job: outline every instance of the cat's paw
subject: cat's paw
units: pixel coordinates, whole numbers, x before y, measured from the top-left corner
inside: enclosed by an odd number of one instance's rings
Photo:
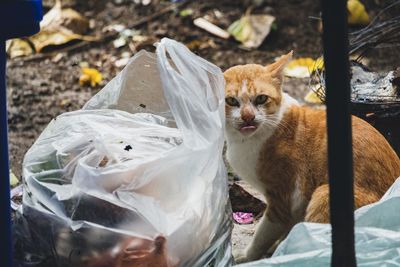
[[[234,260],[236,264],[248,262],[250,260],[247,258],[246,251],[242,250],[234,250],[233,253]]]

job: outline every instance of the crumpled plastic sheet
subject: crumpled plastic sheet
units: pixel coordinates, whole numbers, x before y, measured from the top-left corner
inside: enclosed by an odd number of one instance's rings
[[[22,207],[18,210],[13,229],[14,251],[14,266],[61,267],[132,267],[152,266],[163,267],[188,266],[192,267],[215,266],[221,267],[230,266],[232,261],[230,239],[232,226],[226,172],[222,156],[224,141],[224,78],[219,68],[190,52],[185,46],[170,39],[163,39],[157,46],[156,55],[142,51],[135,55],[121,73],[85,105],[84,109],[60,115],[50,123],[25,156],[23,165],[24,191]]]
[[[386,193],[379,202],[365,206],[355,211],[355,241],[357,261],[357,266],[379,267],[384,266],[400,266],[400,177],[396,181]],[[317,266],[330,266],[331,250],[331,229],[330,224],[298,223],[291,231],[287,237],[279,246],[271,258],[265,259],[258,261],[237,265],[241,267],[296,266],[302,267]]]

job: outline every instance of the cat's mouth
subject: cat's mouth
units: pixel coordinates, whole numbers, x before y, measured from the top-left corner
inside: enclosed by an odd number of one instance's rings
[[[240,126],[239,130],[242,134],[246,134],[247,135],[252,133],[256,131],[258,127],[258,124],[254,122],[249,122],[251,123],[244,123]]]

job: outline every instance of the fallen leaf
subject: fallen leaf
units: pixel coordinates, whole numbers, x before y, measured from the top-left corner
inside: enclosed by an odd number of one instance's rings
[[[57,29],[51,28],[53,29],[42,29],[39,34],[37,34],[29,38],[34,45],[36,52],[40,53],[45,48],[51,46],[55,46],[62,45],[74,40],[94,41],[98,39],[96,37],[86,36],[76,34],[69,30],[61,27]]]
[[[290,62],[286,67],[284,71],[284,74],[289,77],[300,78],[308,78],[315,70],[319,70],[323,68],[323,62],[322,58],[317,58],[319,59],[315,60],[311,58],[299,58]]]
[[[63,9],[60,0],[56,0],[56,5],[43,16],[43,19],[40,24],[41,29],[40,32],[26,39],[32,44],[35,52],[42,52],[44,48],[51,46],[57,46],[62,45],[74,40],[94,41],[99,39],[96,37],[85,35],[85,34],[89,28],[89,21],[76,11],[69,8]],[[21,43],[9,49],[9,55],[14,54],[25,55],[29,55],[29,53],[26,44]],[[24,47],[22,52],[22,47]]]
[[[60,102],[60,106],[63,107],[64,107],[68,106],[71,102],[71,100],[69,99],[62,99]]]
[[[24,56],[28,56],[33,54],[34,52],[33,47],[32,49],[32,44],[29,43],[29,41],[21,39],[12,39],[14,40],[9,40],[7,41],[8,47],[6,47],[6,50],[10,58],[14,58]]]
[[[211,39],[207,39],[209,40],[194,40],[186,44],[187,47],[191,50],[200,50],[210,48],[215,48],[216,46],[215,42]]]
[[[9,172],[10,178],[10,186],[12,187],[16,186],[19,182],[18,178],[14,175],[14,174],[10,169],[10,174]]]
[[[63,59],[64,55],[65,54],[59,53],[57,55],[52,58],[52,62],[57,63],[62,59]]]
[[[129,47],[131,51],[135,53],[140,50],[145,48],[148,46],[153,46],[158,40],[156,37],[152,36],[138,35],[136,35],[131,38],[131,42],[129,43]]]
[[[268,15],[250,15],[249,10],[242,18],[234,22],[229,26],[228,31],[235,39],[243,44],[243,48],[250,49],[258,48],[270,32],[274,24],[275,17]]]
[[[102,75],[98,70],[91,68],[87,68],[85,67],[81,69],[82,73],[82,74],[79,79],[79,83],[81,86],[89,84],[93,87],[94,87],[100,83],[101,83],[102,79]]]
[[[347,2],[348,16],[348,23],[351,25],[367,25],[370,23],[370,19],[368,13],[367,13],[364,5],[358,0],[348,0]]]
[[[236,40],[243,43],[250,39],[250,37],[252,33],[252,25],[251,27],[249,16],[246,16],[234,22],[229,26],[228,31]]]
[[[187,9],[184,9],[179,12],[179,14],[181,17],[185,17],[189,16],[193,14],[193,9],[189,9],[191,8]]]
[[[324,93],[324,89],[323,87],[319,85],[319,86],[317,85],[316,87],[309,91],[307,95],[304,98],[305,101],[312,104],[323,104],[324,102],[321,96],[322,96],[326,93]]]

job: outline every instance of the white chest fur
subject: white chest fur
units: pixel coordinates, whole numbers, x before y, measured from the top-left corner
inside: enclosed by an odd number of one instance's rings
[[[241,178],[247,182],[262,194],[265,194],[265,189],[268,185],[263,184],[259,179],[257,173],[257,169],[259,162],[260,151],[274,132],[275,128],[261,126],[252,136],[243,136],[238,130],[233,128],[231,125],[227,125],[226,130],[227,148],[227,159],[233,169]],[[297,105],[297,101],[288,95],[284,94],[280,110],[279,110],[275,125],[279,124],[280,120],[282,119],[283,115],[291,105]]]
[[[227,157],[228,161],[233,169],[241,178],[247,182],[257,190],[264,195],[264,191],[265,186],[259,180],[257,174],[257,168],[258,160],[260,153],[263,144],[262,139],[258,139],[253,136],[249,138],[237,136],[230,136],[234,138],[227,138]],[[227,130],[227,134],[229,137],[229,130]],[[238,131],[233,129],[232,129],[232,131]],[[235,132],[231,134],[236,135]]]

